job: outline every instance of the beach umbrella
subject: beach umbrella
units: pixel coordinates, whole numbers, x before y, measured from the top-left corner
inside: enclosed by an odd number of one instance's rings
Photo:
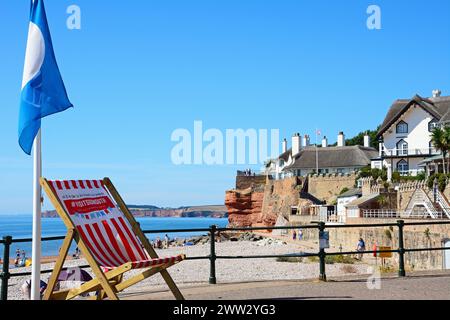
[[[77,268],[70,268],[66,270],[62,270],[58,278],[58,290],[62,290],[79,288],[80,286],[89,281],[93,279],[90,274],[84,270],[80,268],[76,267]],[[80,295],[83,297],[89,296],[89,293]]]
[[[70,268],[72,269],[62,270],[58,278],[58,281],[69,281],[86,282],[92,280],[92,278],[90,274],[86,271],[80,268]]]

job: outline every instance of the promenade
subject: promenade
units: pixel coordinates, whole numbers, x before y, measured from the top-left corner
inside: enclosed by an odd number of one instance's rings
[[[450,271],[446,272],[435,271],[429,272],[411,273],[407,278],[398,278],[395,274],[383,276],[381,280],[381,289],[369,290],[367,284],[367,277],[361,276],[334,278],[327,282],[311,281],[272,281],[210,285],[203,285],[187,287],[181,285],[181,289],[187,300],[255,300],[264,299],[287,300],[450,300]],[[152,292],[140,292],[124,294],[120,297],[124,299],[157,300],[174,299],[170,293],[161,288]]]

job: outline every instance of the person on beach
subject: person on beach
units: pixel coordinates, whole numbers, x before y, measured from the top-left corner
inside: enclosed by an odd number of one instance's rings
[[[24,297],[30,300],[31,298],[31,279],[26,281],[25,281],[21,288],[22,293],[26,296]],[[41,299],[47,287],[47,284],[43,281],[41,279],[40,284],[40,291]]]
[[[19,265],[21,252],[20,249],[17,249],[16,252],[16,258],[14,262],[15,267],[18,267]]]
[[[298,240],[303,240],[303,233],[302,229],[299,229],[298,234]]]
[[[162,249],[162,242],[160,238],[158,237],[157,236],[156,243],[156,248],[158,249]]]
[[[80,251],[78,247],[76,247],[75,252],[72,257],[75,259],[79,259],[80,257]]]
[[[165,249],[169,248],[169,242],[170,240],[168,235],[166,234],[165,233],[164,242],[164,247]]]
[[[295,230],[293,232],[293,240],[295,241],[297,238],[297,234]]]
[[[363,255],[362,251],[363,253],[366,249],[365,243],[363,239],[361,238],[360,238],[357,245],[358,257],[357,259],[360,260],[362,260]]]

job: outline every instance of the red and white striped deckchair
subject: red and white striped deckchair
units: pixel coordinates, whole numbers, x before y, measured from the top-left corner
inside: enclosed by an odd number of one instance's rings
[[[83,294],[94,291],[98,292],[96,299],[118,299],[117,293],[155,274],[160,272],[176,299],[183,299],[182,294],[167,271],[167,268],[185,259],[184,254],[160,259],[110,180],[106,178],[102,180],[80,180],[52,181],[42,178],[41,184],[68,229],[59,257],[49,281],[48,286],[44,295],[44,299],[71,299]],[[68,253],[72,240],[76,241],[79,248],[97,277],[75,289],[71,289],[54,292],[56,283]],[[134,269],[146,269],[141,273],[125,280],[123,278],[124,273]]]

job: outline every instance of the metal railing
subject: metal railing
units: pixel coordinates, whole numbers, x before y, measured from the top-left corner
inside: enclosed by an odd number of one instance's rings
[[[382,153],[382,155],[387,157],[398,156],[420,156],[439,155],[440,153],[439,151],[434,148],[419,148],[413,149],[399,148],[391,149],[383,148]]]
[[[163,230],[150,230],[144,231],[145,234],[168,233],[205,232],[209,233],[210,249],[210,254],[206,256],[201,256],[187,257],[186,260],[209,260],[210,266],[209,284],[217,284],[216,271],[216,261],[220,259],[224,260],[243,259],[255,259],[309,257],[319,257],[319,279],[326,282],[326,264],[325,260],[327,256],[333,256],[363,254],[361,255],[384,253],[395,253],[399,255],[398,270],[398,277],[406,277],[404,254],[410,252],[441,251],[450,250],[450,247],[430,248],[404,248],[404,228],[408,226],[433,225],[450,225],[450,221],[408,222],[400,220],[394,223],[364,224],[355,224],[341,225],[337,224],[329,225],[323,222],[309,225],[278,227],[236,228],[219,228],[214,225],[208,228]],[[216,236],[222,232],[244,232],[265,231],[282,230],[313,229],[317,229],[320,234],[329,229],[358,228],[377,228],[379,227],[397,227],[398,239],[398,249],[389,250],[356,251],[342,252],[326,252],[324,248],[319,248],[318,253],[303,253],[284,255],[253,255],[227,256],[217,255],[216,250]],[[32,239],[14,239],[9,235],[0,240],[0,245],[4,245],[3,263],[2,272],[0,273],[1,283],[1,287],[0,300],[7,301],[8,293],[8,282],[11,277],[27,276],[32,274],[30,272],[16,273],[10,273],[9,266],[11,245],[15,243],[23,243],[32,242]],[[42,238],[42,242],[62,240],[66,237],[62,236],[59,237]],[[41,274],[51,273],[53,269],[41,271]],[[89,268],[88,264],[79,267],[82,268]]]

